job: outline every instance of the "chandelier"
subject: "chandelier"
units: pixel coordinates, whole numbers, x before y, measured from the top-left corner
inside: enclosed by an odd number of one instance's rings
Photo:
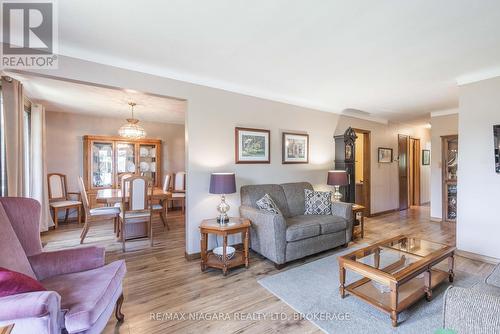
[[[146,133],[144,129],[138,124],[139,120],[135,118],[134,117],[134,106],[137,104],[133,102],[128,103],[131,108],[131,113],[132,117],[127,119],[126,118],[127,123],[120,127],[118,131],[119,135],[126,138],[131,139],[140,139],[145,137]]]

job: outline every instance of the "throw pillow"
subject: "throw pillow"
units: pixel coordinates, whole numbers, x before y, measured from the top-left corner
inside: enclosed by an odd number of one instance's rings
[[[331,202],[332,192],[325,192],[313,191],[305,188],[305,210],[304,215],[331,215]]]
[[[277,215],[281,214],[281,212],[276,204],[270,196],[266,193],[262,198],[256,201],[256,204],[259,209],[270,212]]]
[[[46,291],[46,289],[36,280],[28,276],[18,272],[13,271],[0,267],[0,297],[4,297],[17,294],[29,292],[40,291]]]

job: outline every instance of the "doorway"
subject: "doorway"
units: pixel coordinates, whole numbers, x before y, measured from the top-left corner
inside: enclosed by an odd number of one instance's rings
[[[371,177],[370,173],[371,169],[371,134],[369,130],[354,129],[357,137],[355,141],[355,203],[365,207],[365,215],[369,216],[371,212],[371,200],[370,196],[371,182]]]
[[[399,210],[405,210],[412,206],[418,206],[421,204],[420,195],[420,139],[404,135],[398,134],[398,163],[399,185]]]

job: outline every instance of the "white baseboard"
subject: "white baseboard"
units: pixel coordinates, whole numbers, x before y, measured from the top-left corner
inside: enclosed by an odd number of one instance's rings
[[[442,218],[436,217],[430,217],[430,220],[433,222],[441,222],[443,221]]]
[[[484,262],[495,265],[500,263],[500,259],[495,258],[474,253],[461,250],[457,249],[455,253],[459,256],[474,260],[478,260],[479,261]]]

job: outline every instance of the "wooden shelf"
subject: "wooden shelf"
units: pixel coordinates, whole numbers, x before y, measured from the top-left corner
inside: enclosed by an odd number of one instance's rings
[[[367,282],[358,286],[354,283],[346,287],[346,290],[350,293],[366,300],[383,311],[390,313],[391,311],[391,292],[384,293],[374,286],[371,280],[368,280]],[[426,294],[424,288],[424,278],[418,276],[401,285],[398,289],[398,302],[397,313],[405,309]],[[436,269],[431,269],[431,290],[433,288],[448,278],[449,274],[444,271]],[[354,285],[356,287],[350,287]]]
[[[245,265],[245,261],[244,259],[243,252],[241,251],[236,251],[234,256],[228,261],[227,262],[227,267],[228,269],[243,265]],[[213,252],[209,252],[207,255],[207,261],[206,263],[207,267],[217,268],[219,269],[223,269],[224,265],[224,264]]]

